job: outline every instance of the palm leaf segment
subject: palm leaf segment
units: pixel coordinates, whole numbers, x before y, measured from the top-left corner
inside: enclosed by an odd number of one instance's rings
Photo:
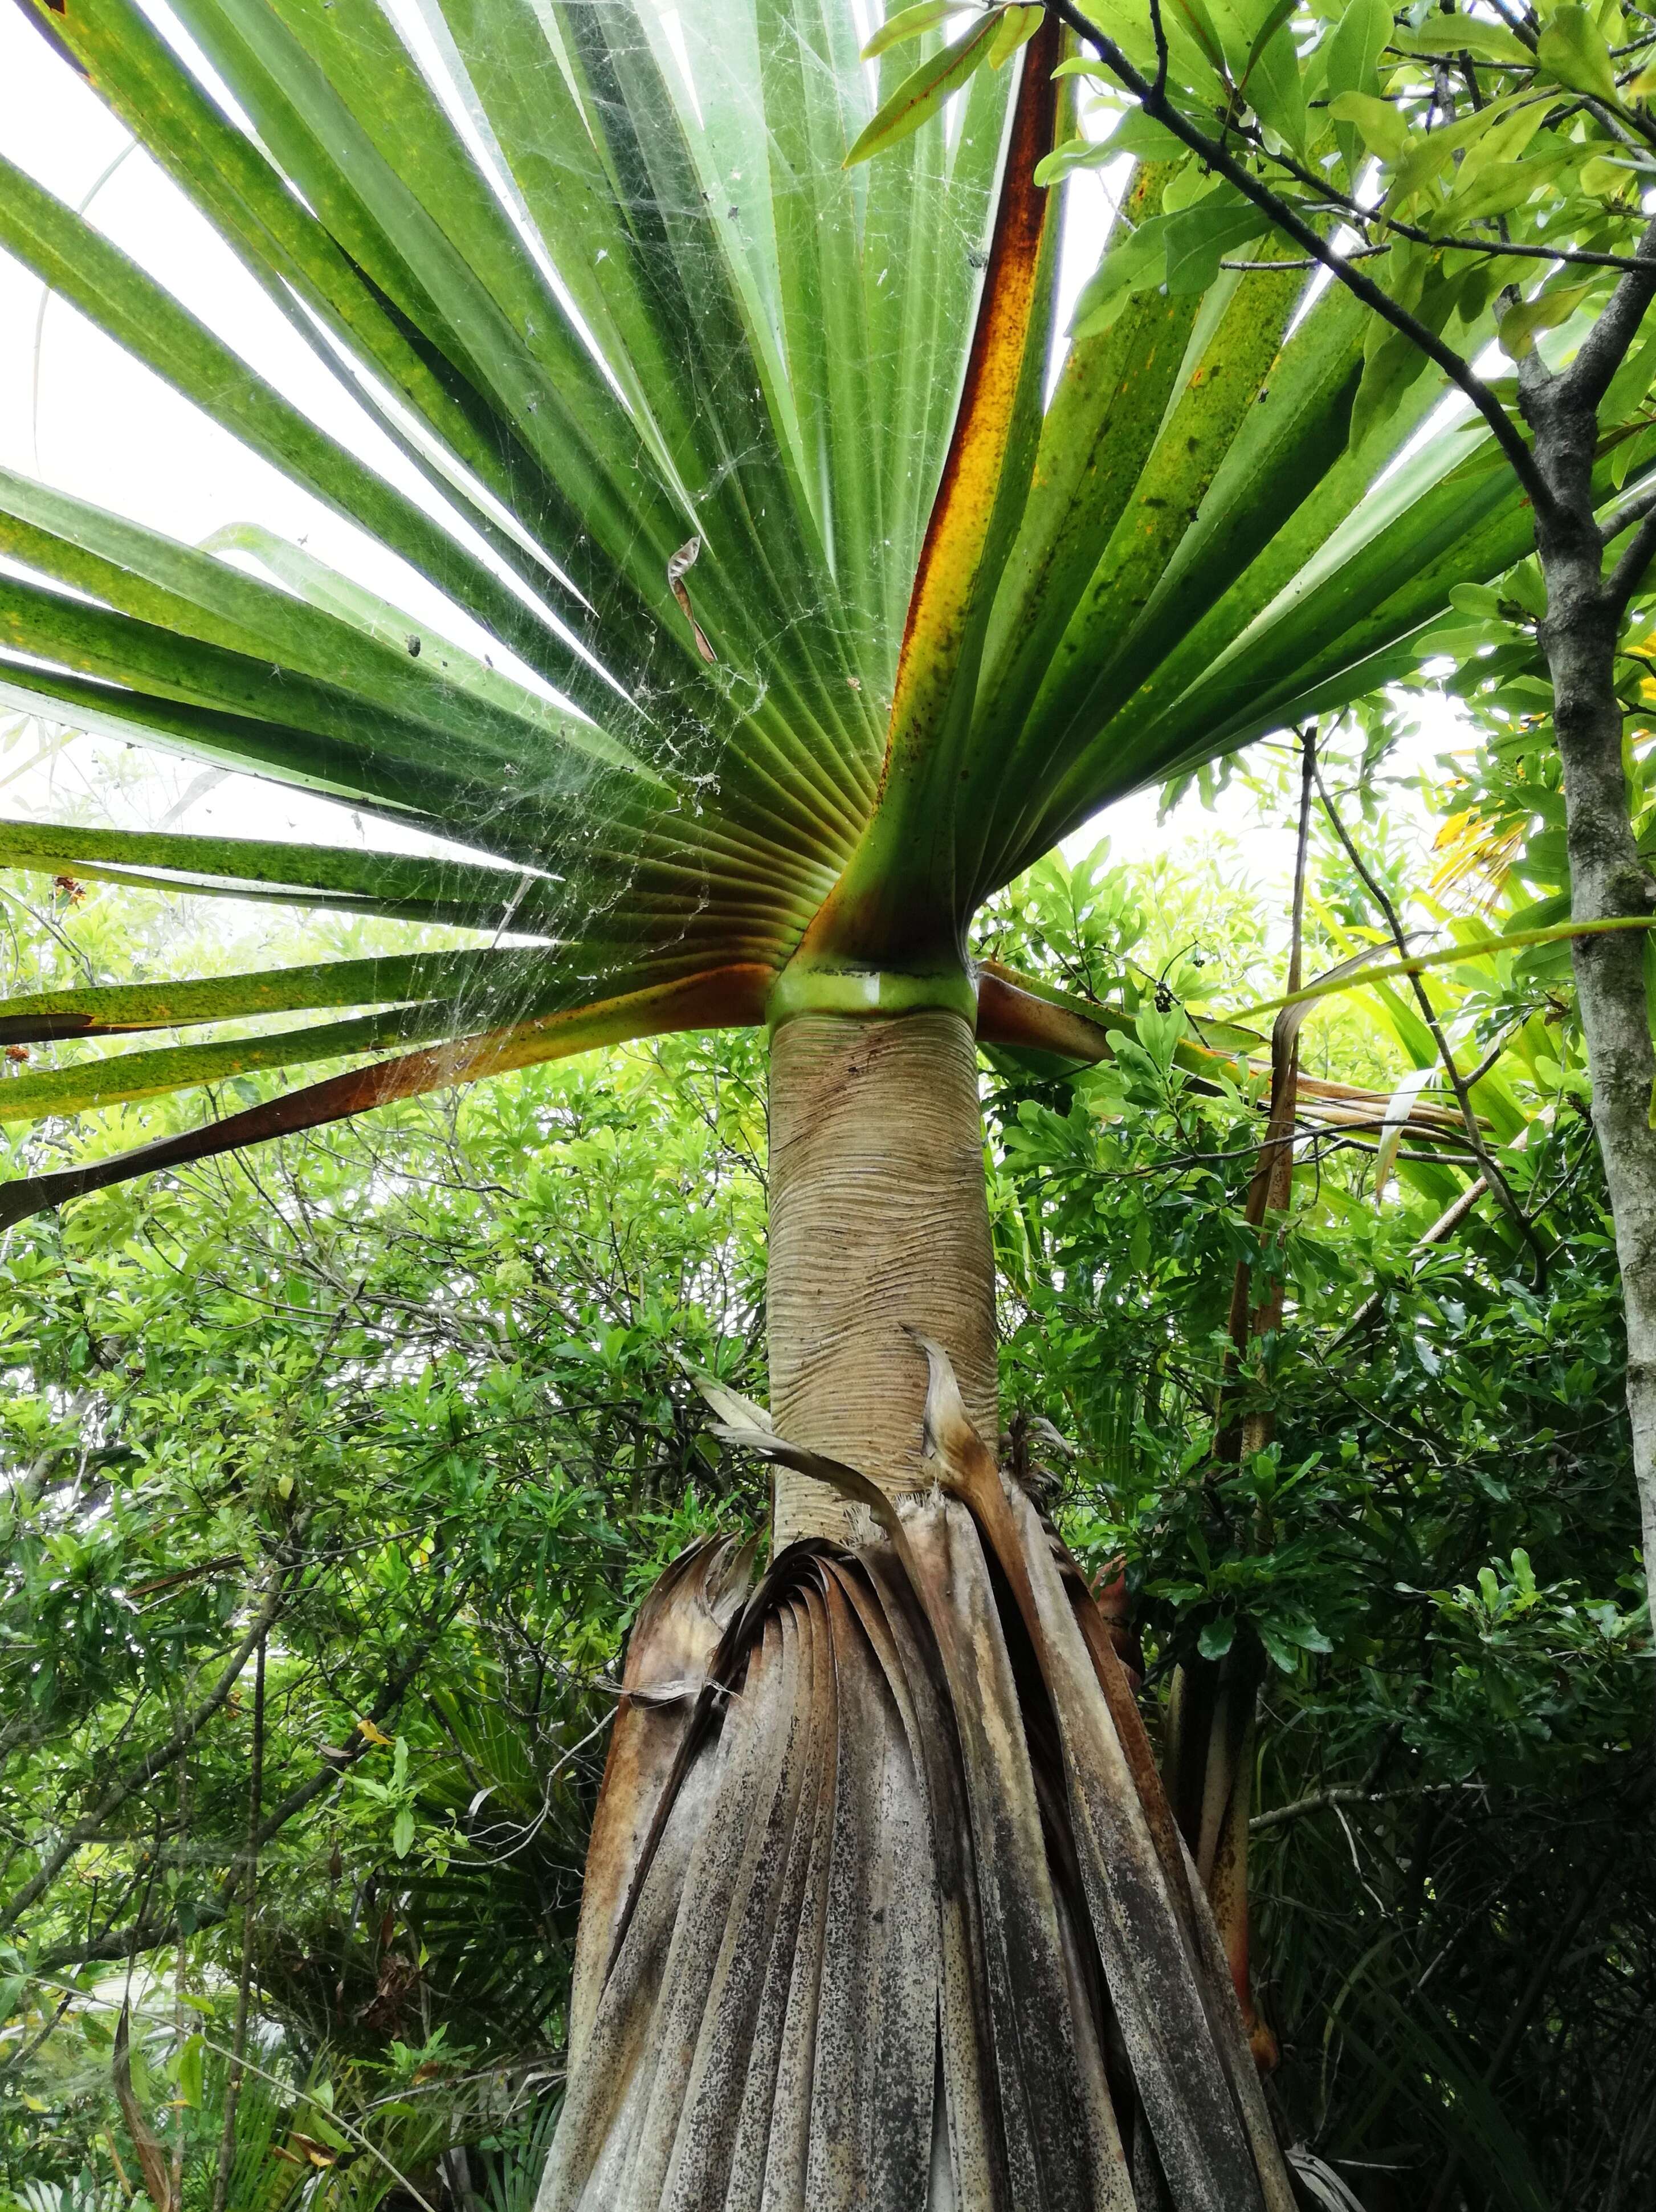
[[[5,825],[0,861],[509,933],[510,945],[159,987],[53,993],[0,1011],[12,1041],[236,1022],[237,1035],[121,1052],[5,1084],[0,1111],[15,1119],[153,1094],[234,1073],[419,1045],[156,1147],[5,1187],[9,1218],[128,1175],[507,1066],[670,1028],[759,1022],[794,995],[971,999],[961,946],[980,902],[1110,799],[1372,687],[1459,579],[1495,574],[1525,550],[1525,516],[1483,439],[1438,439],[1371,489],[1441,394],[1431,380],[1355,454],[1345,435],[1366,332],[1344,295],[1309,295],[1302,269],[1222,274],[1205,293],[1149,295],[1068,355],[1049,404],[1059,202],[1032,180],[1059,128],[1054,23],[1007,70],[977,71],[949,131],[925,128],[866,167],[843,158],[914,55],[862,64],[849,10],[830,0],[703,0],[674,17],[651,1],[440,0],[417,54],[375,0],[175,0],[190,45],[168,46],[132,0],[66,11],[26,0],[424,481],[411,497],[325,432],[88,223],[15,169],[0,175],[0,243],[210,416],[432,584],[499,648],[470,653],[288,543],[250,526],[194,548],[18,475],[0,474],[0,697],[65,720],[333,795],[468,848],[466,863],[244,841]],[[303,1013],[306,1024],[249,1036],[247,1016]]]

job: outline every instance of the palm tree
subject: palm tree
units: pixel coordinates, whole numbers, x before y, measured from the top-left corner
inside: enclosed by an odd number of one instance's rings
[[[436,588],[455,618],[437,629],[252,525],[196,548],[31,479],[0,477],[0,693],[39,713],[331,795],[464,855],[3,823],[0,857],[15,866],[476,929],[476,949],[39,995],[0,1008],[5,1042],[205,1030],[10,1079],[0,1101],[12,1121],[154,1096],[250,1070],[350,1064],[180,1137],[0,1186],[6,1221],[122,1180],[511,1067],[670,1030],[770,1028],[770,1410],[721,1401],[725,1432],[776,1463],[772,1565],[756,1588],[729,1545],[680,1561],[640,1622],[594,1837],[571,2011],[571,2086],[542,2204],[1259,2206],[1291,2203],[1222,1956],[1102,1614],[1068,1555],[998,1470],[993,1285],[974,1054],[986,1041],[1097,1058],[1108,1019],[967,957],[980,903],[1110,799],[1362,694],[1399,667],[1453,581],[1495,574],[1525,550],[1518,495],[1468,438],[1410,445],[1441,393],[1425,379],[1387,424],[1348,447],[1362,313],[1293,264],[1226,271],[1197,256],[1068,350],[1054,319],[1059,216],[1035,179],[1066,97],[1056,23],[971,79],[948,131],[913,131],[869,167],[845,159],[913,58],[864,64],[849,10],[828,0],[174,0],[175,38],[128,0],[26,0],[36,19],[201,210],[407,464],[403,490],[327,433],[79,216],[10,167],[0,188],[0,243],[199,408]]]

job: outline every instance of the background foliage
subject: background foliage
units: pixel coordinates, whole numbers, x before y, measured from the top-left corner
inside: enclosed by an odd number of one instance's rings
[[[13,1230],[5,1245],[0,1803],[8,1896],[190,1717],[276,1577],[251,1954],[253,2025],[230,2204],[373,2204],[405,2181],[430,2203],[525,2204],[558,2092],[561,2016],[585,1833],[628,1618],[663,1561],[700,1531],[763,1521],[763,1481],[707,1437],[690,1374],[709,1366],[762,1396],[763,1137],[761,1046],[727,1036],[546,1067],[94,1200]],[[1285,896],[1257,860],[1210,837],[1204,860],[1053,858],[985,916],[980,946],[1129,1014],[1131,1035],[1099,1070],[998,1066],[988,1088],[1010,1454],[1090,1567],[1125,1553],[1154,1722],[1175,1658],[1257,1637],[1268,1656],[1253,1846],[1260,2000],[1284,2051],[1272,2087],[1285,2121],[1373,2206],[1636,2204],[1656,2152],[1642,2089],[1656,2046],[1647,1770],[1650,1646],[1635,1570],[1614,1269],[1570,1006],[1551,947],[1434,969],[1429,985],[1477,1097],[1547,1262],[1489,1200],[1422,1256],[1410,1248],[1474,1169],[1370,1124],[1307,1136],[1285,1237],[1248,1230],[1241,1206],[1258,1141],[1259,1077],[1192,1075],[1177,1055],[1210,1007],[1238,1008],[1281,988]],[[184,1750],[103,1817],[7,1933],[0,2176],[30,2208],[114,2203],[138,2177],[111,2084],[111,2032],[124,1997],[136,2006],[134,2087],[202,2212],[209,2200],[246,1927],[252,1669]],[[1414,709],[1398,696],[1323,742],[1330,793],[1380,881],[1425,880],[1421,838],[1438,838],[1436,885],[1409,905],[1410,926],[1481,938],[1535,896],[1551,817],[1522,778],[1457,757],[1417,787],[1391,748]],[[139,974],[197,927],[189,903],[39,878],[8,912],[15,989],[82,962],[103,981]],[[1436,1051],[1411,1002],[1385,985],[1325,1000],[1304,1032],[1306,1066],[1403,1094],[1430,1080]],[[1245,1382],[1276,1409],[1276,1442],[1233,1470],[1214,1468],[1212,1413],[1238,1257],[1284,1271],[1286,1315]],[[1386,939],[1370,895],[1325,823],[1313,842],[1307,972]],[[1285,822],[1293,761],[1264,754],[1252,804]],[[88,1115],[29,1137],[65,1157],[109,1139]]]

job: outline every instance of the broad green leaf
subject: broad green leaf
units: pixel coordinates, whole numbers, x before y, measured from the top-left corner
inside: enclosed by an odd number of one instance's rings
[[[1596,156],[1581,166],[1578,173],[1578,182],[1581,190],[1596,197],[1612,198],[1629,192],[1639,177],[1644,174],[1643,164],[1604,156]]]
[[[498,1073],[641,1037],[693,1029],[750,1024],[762,1017],[765,977],[749,967],[736,966],[687,974],[670,982],[518,1022],[507,1028],[452,1040],[434,1048],[339,1074],[186,1133],[74,1167],[0,1183],[0,1228],[82,1194],[112,1187],[139,1174],[189,1164],[296,1131],[325,1126],[397,1099],[425,1095]],[[356,1027],[340,1024],[331,1042],[335,1051],[360,1051],[363,1045],[340,1042],[337,1031]],[[0,1100],[21,1079],[0,1085]],[[118,1079],[106,1073],[100,1080],[110,1086]]]
[[[189,2109],[199,2109],[202,2104],[204,2071],[204,2045],[199,2034],[192,2034],[186,2039],[179,2056],[177,2072],[178,2094],[181,2103]]]
[[[1402,161],[1410,143],[1409,124],[1392,103],[1368,94],[1347,91],[1329,102],[1329,112],[1336,122],[1355,125],[1369,152],[1392,164]]]
[[[1186,161],[1190,157],[1188,149],[1171,129],[1138,110],[1131,110],[1125,115],[1105,143],[1114,154],[1130,153],[1143,161],[1162,163]]]
[[[1225,66],[1223,43],[1217,27],[1204,0],[1171,0],[1172,20],[1184,25],[1216,74],[1222,72]]]
[[[1303,161],[1308,152],[1307,107],[1297,47],[1285,21],[1250,58],[1242,89],[1261,122],[1275,132]]]
[[[1379,93],[1378,64],[1392,33],[1392,16],[1387,0],[1350,0],[1327,43],[1324,90],[1331,102],[1348,92],[1373,96]],[[1360,135],[1350,123],[1336,119],[1335,134],[1349,176],[1355,180],[1362,156]]]
[[[1618,425],[1647,394],[1656,374],[1656,330],[1635,341],[1611,382],[1598,411],[1601,424]],[[1623,446],[1620,451],[1630,453],[1630,446]]]
[[[1071,322],[1071,331],[1077,342],[1103,335],[1129,294],[1166,279],[1168,231],[1173,217],[1160,216],[1149,217],[1125,239],[1112,246],[1078,297]]]
[[[1041,27],[1044,9],[1040,4],[1013,4],[1004,9],[989,56],[990,67],[996,70],[1003,68],[1013,57]]]
[[[1404,52],[1450,57],[1468,52],[1477,59],[1527,69],[1534,65],[1535,54],[1500,22],[1464,10],[1448,17],[1429,16],[1419,27],[1398,28],[1393,41]]]
[[[1379,60],[1392,33],[1392,15],[1386,0],[1348,0],[1330,40],[1325,88],[1331,100],[1346,92],[1376,93]]]
[[[1059,134],[1062,94],[1051,77],[1059,47],[1057,18],[1048,16],[1021,74],[1004,165],[986,282],[967,366],[965,384],[906,620],[893,696],[881,802],[829,907],[817,918],[800,950],[804,958],[834,963],[893,927],[901,935],[909,967],[949,969],[955,957],[948,914],[960,863],[931,848],[927,828],[940,805],[958,811],[973,781],[969,746],[975,689],[997,583],[1024,509],[1038,448],[1047,342],[1057,274],[1059,223],[1054,201],[1034,183],[1034,171]],[[980,810],[956,832],[959,846],[968,851],[988,826]]]
[[[1440,219],[1446,227],[1462,225],[1520,208],[1575,167],[1579,157],[1575,149],[1564,145],[1520,161],[1501,161],[1485,166],[1469,179],[1458,172],[1451,197],[1443,207]]]
[[[173,982],[85,987],[0,1000],[0,1042],[7,1044],[161,1028],[176,1028],[302,1010],[452,1000],[457,1005],[480,1006],[485,1000],[505,1010],[523,1003],[544,980],[549,957],[544,951],[493,947],[480,951],[392,955]]]
[[[1536,49],[1536,60],[1567,87],[1614,104],[1617,98],[1614,66],[1604,39],[1590,11],[1573,0],[1564,0],[1564,3],[1553,9],[1544,22]]]
[[[1137,110],[1130,112],[1105,140],[1093,142],[1079,137],[1065,142],[1038,166],[1035,182],[1048,186],[1077,169],[1104,167],[1129,154],[1145,161],[1182,163],[1189,151],[1171,129]]]
[[[1197,304],[1151,291],[1119,296],[1122,312],[1103,335],[1077,333],[1045,422],[1029,501],[1000,586],[986,647],[979,712],[987,727],[1021,730],[1066,625],[1130,498],[1178,383]],[[1132,189],[1127,212],[1137,215],[1159,198],[1163,170],[1142,171]]]
[[[919,64],[876,113],[845,155],[845,167],[851,167],[895,145],[925,122],[946,100],[963,86],[988,57],[998,30],[998,17],[989,14],[953,44]]]
[[[1101,167],[1119,155],[1107,142],[1097,143],[1078,137],[1067,141],[1043,160],[1036,170],[1035,183],[1043,187],[1051,187],[1077,170]]]
[[[1192,764],[1222,746],[1334,705],[1414,666],[1401,642],[1466,574],[1487,576],[1507,568],[1529,546],[1525,519],[1505,472],[1480,452],[1466,467],[1450,469],[1442,444],[1427,449],[1374,492],[1376,452],[1403,442],[1429,411],[1440,386],[1422,379],[1383,433],[1338,461],[1368,318],[1350,295],[1328,294],[1301,325],[1287,352],[1301,362],[1300,403],[1277,423],[1270,405],[1247,417],[1245,459],[1228,460],[1210,497],[1221,505],[1226,528],[1165,582],[1147,614],[1143,651],[1154,645],[1162,659],[1128,702],[1100,704],[1083,748],[1015,851],[1030,858],[1096,810],[1107,793],[1132,788],[1149,762],[1178,759],[1181,741]],[[1276,453],[1313,451],[1325,439],[1325,473],[1310,496],[1282,471]]]
[[[462,1018],[458,1005],[439,1003],[241,1039],[117,1053],[45,1072],[17,1075],[0,1084],[0,1122],[38,1120],[49,1115],[67,1115],[155,1097],[264,1070],[347,1057],[452,1035]]]
[[[1296,272],[1234,277],[1216,319],[1195,324],[1184,364],[1184,388],[1156,424],[1156,434],[1083,592],[1066,612],[1067,629],[1049,652],[1040,690],[1029,710],[1029,727],[1047,761],[1064,760],[1095,726],[1106,698],[1123,699],[1155,665],[1167,640],[1160,627],[1144,627],[1145,611],[1166,586],[1178,546],[1243,425],[1249,424],[1303,280]]]
[[[86,222],[9,164],[0,159],[0,244],[3,244],[113,337],[240,439],[318,496],[441,580],[458,599],[536,666],[568,681],[573,696],[588,689],[567,650],[484,566],[470,558],[422,512],[307,421]]]
[[[467,691],[490,706],[540,728],[546,737],[592,754],[595,758],[663,783],[652,769],[606,732],[576,718],[551,712],[545,702],[446,638],[434,635],[409,614],[333,570],[299,547],[258,524],[227,525],[203,543],[203,553],[240,551],[252,555],[270,574],[310,605],[348,623],[398,655],[407,655],[412,640],[420,640],[419,665],[439,672],[443,683]],[[0,498],[3,497],[4,480],[0,475]],[[399,673],[407,662],[397,659]]]
[[[1163,235],[1167,286],[1170,296],[1206,292],[1217,279],[1221,258],[1247,246],[1260,236],[1263,222],[1259,210],[1235,189],[1223,186],[1191,205],[1168,216]]]
[[[227,649],[281,662],[294,672],[449,736],[458,746],[494,748],[507,760],[573,748],[616,767],[632,764],[626,750],[505,679],[488,680],[489,672],[404,618],[398,624],[380,620],[367,633],[204,554],[125,522],[115,515],[0,468],[0,547],[70,585],[91,590],[125,611]]]
[[[1266,48],[1298,10],[1299,0],[1273,0],[1259,21],[1247,54],[1242,74],[1245,79],[1252,70]]]
[[[1591,280],[1580,284],[1547,286],[1530,301],[1516,302],[1502,314],[1498,330],[1501,347],[1511,360],[1521,360],[1532,351],[1538,334],[1563,325],[1593,287]]]
[[[1507,99],[1492,101],[1484,107],[1429,133],[1411,132],[1391,182],[1386,205],[1398,208],[1447,172],[1457,155],[1470,158],[1482,149],[1484,161],[1493,158],[1487,149],[1504,147],[1507,142],[1507,125],[1512,121],[1513,106],[1522,95],[1512,95]],[[1521,125],[1512,134],[1512,142],[1520,145],[1527,139],[1528,130]]]
[[[901,8],[876,31],[860,50],[863,61],[872,61],[893,47],[920,37],[936,28],[951,15],[961,13],[966,0],[915,0],[915,4]]]
[[[312,843],[232,838],[179,832],[118,830],[93,825],[55,825],[30,821],[0,821],[0,863],[53,870],[107,861],[122,866],[172,872],[181,878],[212,878],[357,895],[391,905],[444,902],[497,917],[533,888],[534,878],[507,869]]]
[[[1354,447],[1361,447],[1375,428],[1394,411],[1406,390],[1425,372],[1426,357],[1410,336],[1387,325],[1374,317],[1365,341],[1364,374],[1353,404],[1350,436]],[[1398,273],[1390,289],[1392,296],[1423,328],[1440,333],[1455,309],[1459,289],[1477,273],[1465,268],[1446,270],[1441,259],[1429,259],[1423,248],[1404,248],[1392,254]]]
[[[442,489],[470,508],[475,526],[510,557],[520,550],[500,537],[486,509],[472,498],[471,475],[508,501],[529,459],[502,436],[500,425],[487,426],[417,344],[350,254],[300,203],[257,146],[197,87],[130,0],[107,0],[109,4],[60,17],[56,27],[116,111],[208,215],[266,293],[309,343],[315,343],[315,327],[295,303],[295,293],[348,346],[357,348],[464,465],[438,471]],[[360,396],[416,465],[432,474],[431,458],[363,386]]]
[[[1502,110],[1495,126],[1471,137],[1460,148],[1460,158],[1455,172],[1455,196],[1476,181],[1487,167],[1520,160],[1548,113],[1550,103],[1544,97],[1513,97],[1510,102],[1491,103]]]

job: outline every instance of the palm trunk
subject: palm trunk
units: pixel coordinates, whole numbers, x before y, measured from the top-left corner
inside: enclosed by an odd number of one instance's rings
[[[921,1486],[922,1416],[927,1373],[909,1328],[932,1339],[949,1355],[973,1426],[992,1444],[998,1435],[993,1288],[974,1035],[960,1014],[932,1010],[883,1021],[808,1012],[785,1023],[774,1034],[771,1062],[768,1332],[773,1418],[783,1437],[873,1477],[892,1496]],[[773,1531],[776,1548],[806,1534],[845,1539],[854,1510],[828,1486],[783,1468],[776,1475]]]
[[[755,1589],[733,1540],[697,1547],[672,1566],[639,1616],[589,1855],[570,2019],[568,2097],[539,2200],[540,2212],[1292,2212],[1292,2192],[1271,2132],[1219,1936],[1179,1836],[1111,1632],[1077,1567],[996,1463],[992,1279],[973,1031],[960,1015],[931,1011],[876,1021],[801,1012],[779,1028],[773,1049],[771,1328],[774,1424],[726,1431],[779,1463],[772,1565]]]

